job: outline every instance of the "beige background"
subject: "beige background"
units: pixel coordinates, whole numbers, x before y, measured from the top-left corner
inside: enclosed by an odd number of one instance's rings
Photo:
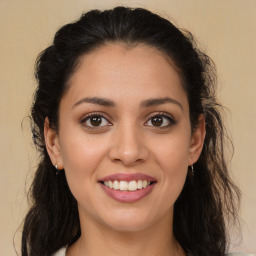
[[[191,30],[198,38],[201,45],[214,60],[217,66],[221,85],[219,96],[224,105],[230,110],[227,114],[230,131],[234,140],[235,152],[232,162],[232,174],[242,190],[243,197],[241,213],[244,239],[239,249],[249,252],[256,252],[256,114],[256,49],[256,0],[132,0],[121,1],[93,0],[0,0],[0,161],[0,256],[16,255],[13,244],[13,237],[16,230],[15,243],[19,251],[20,228],[17,232],[26,210],[26,198],[25,193],[31,178],[35,168],[36,155],[31,144],[28,118],[23,118],[28,115],[35,84],[33,73],[33,66],[37,54],[49,44],[57,28],[79,17],[82,12],[94,8],[105,8],[117,5],[142,6],[150,9],[168,17],[181,27]]]

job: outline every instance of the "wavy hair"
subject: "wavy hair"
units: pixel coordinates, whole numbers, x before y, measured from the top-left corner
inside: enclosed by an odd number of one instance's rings
[[[22,237],[22,256],[50,256],[58,249],[75,241],[81,234],[78,212],[77,203],[70,191],[66,180],[65,173],[57,176],[46,150],[44,138],[44,118],[49,117],[50,128],[58,130],[58,112],[60,100],[69,86],[69,80],[77,67],[81,56],[108,43],[122,43],[132,47],[142,43],[156,48],[171,59],[179,72],[189,102],[191,129],[195,129],[198,124],[198,118],[200,114],[204,114],[206,125],[206,135],[203,149],[199,159],[194,165],[195,171],[194,177],[189,171],[183,190],[175,203],[173,225],[173,231],[176,238],[185,251],[190,252],[195,256],[224,256],[228,246],[228,237],[225,222],[226,217],[236,219],[239,196],[239,190],[232,182],[229,175],[225,153],[225,148],[226,135],[222,118],[222,107],[216,100],[215,94],[216,88],[216,78],[214,64],[208,56],[199,50],[191,33],[179,29],[169,21],[145,9],[136,8],[117,7],[106,11],[93,10],[83,14],[79,20],[64,26],[57,31],[52,44],[41,53],[37,59],[35,75],[38,82],[31,111],[33,140],[40,154],[39,164],[30,191],[31,206],[25,218]]]

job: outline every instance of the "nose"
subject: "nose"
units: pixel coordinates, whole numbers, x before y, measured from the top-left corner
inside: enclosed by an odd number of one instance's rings
[[[142,135],[140,132],[139,128],[134,125],[128,125],[130,126],[125,126],[117,128],[113,135],[112,145],[109,154],[110,159],[115,162],[119,162],[126,166],[133,166],[139,163],[146,161],[149,154],[149,151],[146,145],[146,141],[144,140]]]

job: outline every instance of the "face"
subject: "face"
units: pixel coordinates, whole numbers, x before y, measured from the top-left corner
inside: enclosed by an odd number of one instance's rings
[[[50,129],[46,121],[45,134],[47,148],[53,164],[58,164],[59,169],[64,168],[70,189],[78,203],[80,218],[85,221],[113,229],[130,231],[146,229],[160,222],[171,225],[174,204],[182,189],[186,178],[188,166],[197,160],[202,148],[204,133],[203,125],[199,125],[195,132],[191,133],[188,101],[179,76],[172,63],[164,54],[153,48],[143,45],[139,45],[133,48],[127,48],[119,44],[109,44],[82,57],[78,68],[69,81],[69,88],[63,97],[60,104],[59,129],[58,133]]]

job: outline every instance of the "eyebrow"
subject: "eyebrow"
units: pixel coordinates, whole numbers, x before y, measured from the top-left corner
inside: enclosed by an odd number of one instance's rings
[[[92,97],[86,97],[81,99],[74,104],[72,108],[74,108],[83,103],[90,103],[103,106],[112,107],[116,106],[116,104],[112,101],[111,100],[106,98]],[[169,97],[164,97],[166,98],[158,98],[148,99],[144,101],[141,103],[141,107],[148,107],[165,104],[168,103],[176,104],[177,105],[183,110],[181,103]]]
[[[83,98],[78,101],[74,104],[72,108],[74,108],[83,103],[90,103],[98,105],[110,107],[114,107],[115,105],[115,103],[114,102],[110,100],[105,98],[94,97],[88,98],[90,97],[86,97],[84,98]]]
[[[168,103],[176,104],[177,105],[183,110],[182,104],[177,101],[169,97],[164,97],[166,98],[159,98],[149,99],[142,102],[141,105],[143,107],[148,107],[153,106],[160,105]]]

